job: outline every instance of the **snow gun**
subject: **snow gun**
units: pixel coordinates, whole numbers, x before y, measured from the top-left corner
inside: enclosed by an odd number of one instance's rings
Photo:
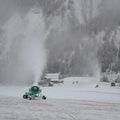
[[[30,100],[40,97],[45,100],[46,98],[47,97],[41,94],[42,93],[42,89],[39,88],[39,86],[33,85],[30,89],[29,87],[29,91],[24,94],[23,97],[25,99],[29,99]]]

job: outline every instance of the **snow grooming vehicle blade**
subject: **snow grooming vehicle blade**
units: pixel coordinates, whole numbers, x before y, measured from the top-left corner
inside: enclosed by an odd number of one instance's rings
[[[29,91],[24,94],[23,97],[25,99],[34,100],[32,99],[41,98],[44,100],[46,100],[46,96],[42,95],[41,92],[42,94],[42,89],[39,88],[39,86],[32,86],[29,90]]]

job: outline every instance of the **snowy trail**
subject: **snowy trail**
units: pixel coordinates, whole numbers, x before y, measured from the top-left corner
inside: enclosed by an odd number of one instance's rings
[[[120,103],[120,89],[119,87],[113,88],[96,88],[88,87],[90,88],[82,87],[66,87],[58,86],[60,87],[55,86],[57,87],[44,87],[42,88],[43,92],[44,95],[48,97],[46,98],[53,99],[66,99],[81,100],[94,101],[99,102],[103,102]],[[23,94],[27,91],[28,91],[28,90],[30,86],[26,87],[20,86],[0,86],[0,96],[13,97],[22,98]]]
[[[83,101],[77,100],[73,100],[51,99],[47,99],[46,101],[40,100],[33,100],[31,101],[13,97],[0,97],[0,120],[120,120],[120,103],[115,103],[97,102]]]

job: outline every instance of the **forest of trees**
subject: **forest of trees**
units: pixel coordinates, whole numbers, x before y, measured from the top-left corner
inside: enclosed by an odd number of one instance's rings
[[[76,1],[72,0],[69,0],[67,4],[62,4],[63,1],[61,0],[61,4],[60,8],[56,9],[55,11],[51,12],[52,16],[59,17],[60,19],[58,22],[62,21],[61,26],[60,24],[59,28],[54,28],[51,32],[51,34],[47,41],[48,56],[47,71],[48,72],[59,72],[63,74],[72,75],[84,76],[89,75],[94,75],[96,70],[100,69],[101,72],[105,72],[109,69],[118,72],[120,64],[119,59],[119,47],[120,31],[119,26],[120,22],[120,18],[119,16],[120,10],[119,6],[120,2],[119,0],[111,1],[113,0],[98,0],[100,1],[92,0],[81,0],[76,2],[77,6],[74,5]],[[81,14],[78,14],[77,10],[81,12]],[[81,16],[80,20],[79,16]],[[64,29],[61,28],[63,27]]]
[[[10,7],[12,13],[6,11],[1,5],[0,10],[5,13],[0,14],[0,25],[2,25],[6,19],[8,19],[13,13],[13,11],[16,11],[23,16],[24,16],[26,12],[30,10],[31,8],[36,7],[42,9],[43,14],[45,19],[46,29],[49,29],[51,26],[50,32],[47,38],[46,43],[47,59],[47,63],[45,71],[54,73],[59,71],[61,74],[73,76],[84,76],[88,75],[92,76],[96,74],[96,71],[107,72],[105,71],[109,69],[118,72],[120,69],[120,45],[119,47],[120,39],[120,0],[63,0],[11,0],[9,5],[9,0],[5,1],[1,0],[2,4],[7,7]],[[3,50],[2,45],[3,40],[1,43],[0,50]],[[0,32],[2,35],[2,30]],[[0,51],[0,55],[2,52]],[[14,7],[13,9],[12,4]]]

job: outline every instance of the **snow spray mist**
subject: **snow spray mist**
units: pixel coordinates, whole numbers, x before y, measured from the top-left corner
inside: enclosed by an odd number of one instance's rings
[[[3,35],[4,39],[6,42],[6,49],[4,53],[8,57],[3,58],[1,63],[2,63],[1,67],[3,67],[2,73],[0,70],[2,77],[1,75],[2,80],[6,83],[19,84],[23,84],[27,83],[32,80],[34,82],[38,81],[39,80],[46,63],[46,52],[44,44],[45,44],[45,40],[47,36],[47,32],[45,29],[45,24],[43,15],[41,10],[37,9],[37,12],[33,11],[35,10],[33,9],[26,14],[27,15],[21,16],[18,14],[12,16],[2,28],[3,32],[4,31]]]

